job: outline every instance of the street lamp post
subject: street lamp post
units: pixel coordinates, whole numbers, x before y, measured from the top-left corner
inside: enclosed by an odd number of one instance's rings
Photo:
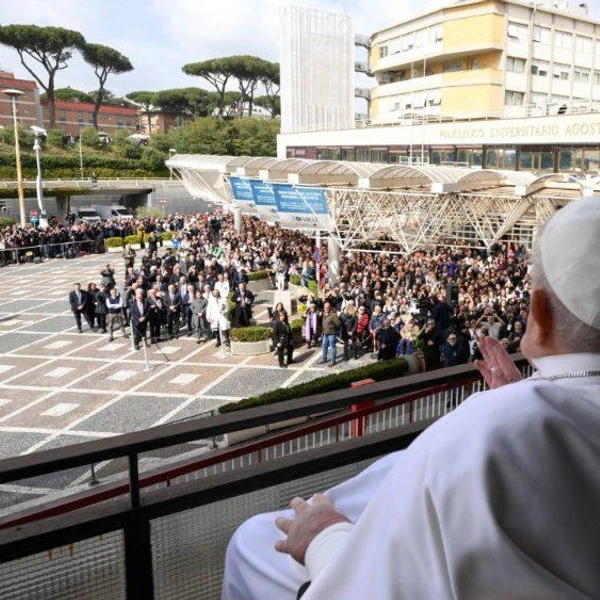
[[[43,202],[42,174],[41,170],[40,151],[41,150],[40,137],[36,136],[33,148],[36,158],[37,175],[36,182],[37,201],[39,210],[39,226],[45,229],[48,225],[47,217]]]
[[[19,138],[17,116],[17,110],[16,101],[18,97],[23,95],[22,91],[15,89],[6,89],[2,92],[11,98],[15,140],[16,165],[17,173],[17,184],[20,219],[20,223],[22,227],[26,226],[25,204],[24,195],[22,171],[19,142]]]
[[[173,148],[170,148],[168,152],[169,156],[169,159],[171,159],[171,157],[177,153],[177,150]],[[170,179],[172,182],[173,178],[173,171],[172,167],[169,167],[170,175]]]
[[[80,173],[81,181],[83,181],[84,177],[83,161],[82,142],[81,133],[80,131],[78,143],[79,147],[80,168]]]

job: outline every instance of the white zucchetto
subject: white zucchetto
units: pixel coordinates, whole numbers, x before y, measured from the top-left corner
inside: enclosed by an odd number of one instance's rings
[[[600,329],[600,195],[573,200],[550,219],[541,233],[540,244],[540,252],[543,269],[549,285],[559,299],[571,313],[584,323],[596,329]]]

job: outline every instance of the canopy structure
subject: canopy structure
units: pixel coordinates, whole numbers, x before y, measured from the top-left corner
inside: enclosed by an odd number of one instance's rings
[[[600,181],[582,181],[560,175],[444,166],[408,166],[326,160],[284,159],[269,157],[245,157],[176,155],[167,162],[167,166],[179,173],[184,184],[194,196],[208,198],[255,215],[262,214],[288,228],[299,227],[311,231],[324,231],[339,242],[341,249],[364,248],[379,244],[393,245],[399,252],[406,253],[441,243],[458,246],[481,239],[488,248],[503,237],[530,246],[537,227],[570,199],[593,189]],[[284,214],[278,199],[293,204],[298,215]],[[265,203],[265,194],[273,198]],[[314,211],[317,204],[323,212]]]

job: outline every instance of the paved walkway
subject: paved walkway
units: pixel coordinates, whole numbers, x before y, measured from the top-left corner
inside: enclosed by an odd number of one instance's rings
[[[134,351],[130,339],[117,338],[108,344],[108,335],[90,332],[85,324],[82,335],[77,332],[67,298],[74,282],[79,280],[85,289],[89,281],[99,282],[99,269],[109,260],[120,269],[120,255],[103,255],[67,260],[57,259],[43,264],[12,266],[0,270],[0,459],[139,430],[209,411],[225,403],[278,388],[297,384],[333,372],[316,365],[319,355],[315,350],[299,349],[295,355],[295,363],[287,369],[279,369],[274,354],[251,357],[225,356],[211,342],[199,345],[193,338],[184,337],[150,348],[148,354],[151,370],[147,371],[143,351]],[[74,469],[51,477],[40,477],[12,486],[0,485],[0,509],[19,499],[36,497],[58,489],[83,483],[89,478],[89,469]],[[260,321],[272,299],[272,292],[260,292],[254,314]],[[174,453],[167,451],[144,457],[146,467]],[[114,474],[116,467],[110,464],[99,467],[99,477]],[[183,451],[209,445],[200,442],[177,450]],[[358,366],[352,361],[336,367],[333,371]]]

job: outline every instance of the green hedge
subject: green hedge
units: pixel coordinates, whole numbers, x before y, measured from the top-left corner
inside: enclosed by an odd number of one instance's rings
[[[116,248],[123,247],[124,243],[122,237],[111,237],[113,238],[109,238],[105,239],[105,246],[108,248]]]
[[[403,376],[407,370],[407,363],[402,357],[386,361],[378,362],[359,368],[330,375],[288,388],[280,388],[264,394],[244,399],[238,402],[229,403],[219,407],[219,412],[224,413],[256,407],[313,395],[325,393],[349,387],[354,382],[369,378],[378,382]]]
[[[162,239],[163,241],[167,241],[173,239],[176,235],[176,233],[171,231],[163,231],[162,234]]]
[[[291,329],[295,332],[297,331],[301,331],[304,323],[305,322],[301,319],[296,319],[291,321],[290,325]]]
[[[289,283],[293,285],[300,286],[301,284],[301,276],[297,274],[291,274],[289,278]]]
[[[16,220],[14,218],[10,217],[0,217],[0,229],[3,229],[7,227],[11,227],[16,224]]]
[[[124,245],[129,244],[140,244],[142,240],[140,236],[136,234],[132,235],[130,235],[123,238],[124,244]]]
[[[230,335],[232,341],[241,342],[254,342],[267,340],[272,337],[272,328],[265,326],[247,326],[249,327],[237,328],[232,329]]]
[[[307,286],[309,290],[315,297],[318,296],[319,290],[319,288],[317,282],[313,280],[309,280]]]
[[[261,270],[257,271],[248,272],[247,277],[249,281],[253,281],[260,280],[268,278],[268,271],[266,270]]]

